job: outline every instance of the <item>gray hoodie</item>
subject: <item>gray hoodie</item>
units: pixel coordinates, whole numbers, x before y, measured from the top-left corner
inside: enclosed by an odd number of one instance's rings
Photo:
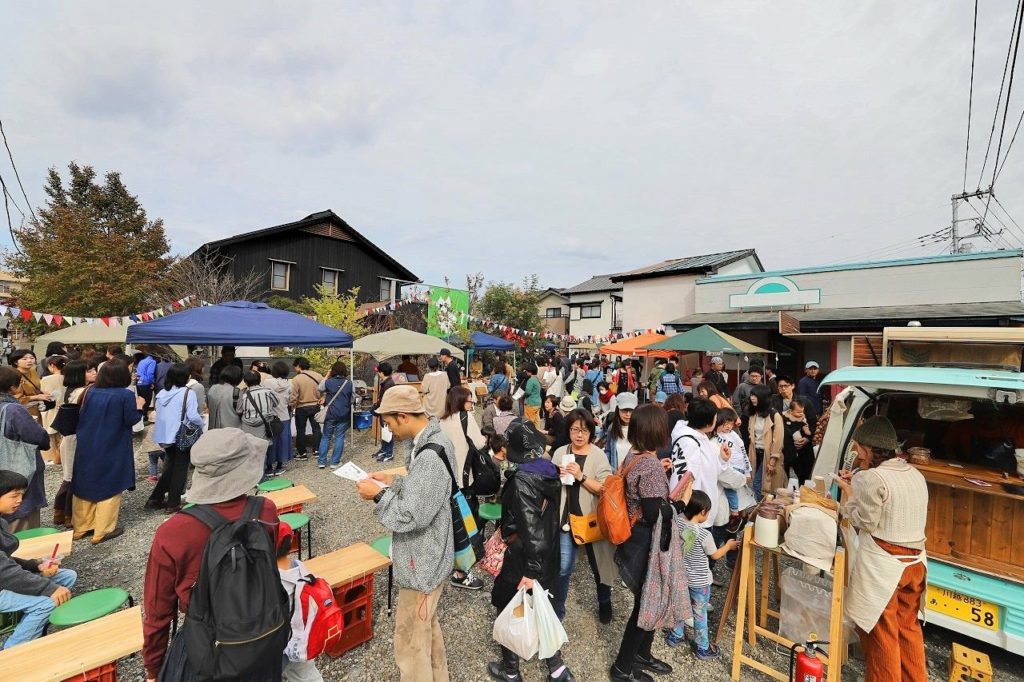
[[[11,556],[19,547],[19,539],[10,531],[9,524],[0,517],[0,590],[7,590],[18,594],[34,596],[50,596],[59,586],[38,572],[39,561],[19,559]]]
[[[384,494],[374,510],[380,522],[393,533],[391,551],[394,573],[394,581],[399,587],[429,593],[449,578],[453,567],[454,555],[453,532],[450,508],[451,480],[447,469],[436,452],[424,449],[418,456],[412,451],[407,457],[407,476],[395,476],[391,486]],[[420,450],[429,442],[442,446],[453,469],[455,461],[454,448],[449,439],[442,433],[437,419],[431,416],[415,447]]]

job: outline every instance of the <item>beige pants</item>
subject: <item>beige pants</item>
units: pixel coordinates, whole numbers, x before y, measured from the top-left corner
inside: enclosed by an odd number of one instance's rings
[[[110,498],[97,502],[93,502],[79,498],[75,496],[72,501],[72,520],[74,531],[74,539],[81,539],[88,531],[93,530],[93,542],[96,542],[115,529],[118,523],[122,495],[118,494]]]
[[[428,594],[409,589],[400,589],[395,610],[395,632],[394,639],[395,657],[403,682],[449,682],[449,675],[444,642],[436,611],[444,583]]]
[[[542,429],[542,422],[540,416],[540,407],[536,406],[524,405],[524,415],[525,419],[534,423],[538,429]]]

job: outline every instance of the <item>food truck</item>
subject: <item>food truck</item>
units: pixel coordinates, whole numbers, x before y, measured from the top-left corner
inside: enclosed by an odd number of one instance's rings
[[[878,414],[890,418],[908,459],[925,476],[929,491],[926,552],[928,556],[927,621],[1024,655],[1024,373],[1020,372],[1024,351],[1024,329],[947,330],[901,329],[885,335],[885,367],[846,367],[830,373],[822,384],[844,387],[833,402],[813,475],[821,477],[852,465],[851,433],[862,419]]]

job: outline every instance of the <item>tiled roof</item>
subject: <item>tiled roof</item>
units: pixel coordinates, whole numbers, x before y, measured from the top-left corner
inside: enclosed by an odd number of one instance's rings
[[[562,295],[567,295],[609,291],[621,291],[623,287],[621,283],[614,283],[611,279],[617,275],[611,274],[606,274],[593,277],[586,281],[561,291]]]
[[[732,251],[687,257],[667,260],[630,271],[620,273],[611,276],[614,282],[620,282],[629,280],[688,273],[712,274],[721,267],[751,256],[760,264],[754,249],[745,249]]]

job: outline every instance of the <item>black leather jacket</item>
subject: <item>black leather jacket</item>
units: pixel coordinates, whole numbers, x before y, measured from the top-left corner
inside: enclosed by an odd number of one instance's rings
[[[543,586],[553,593],[556,589],[559,569],[559,505],[561,488],[557,468],[547,460],[538,460],[545,473],[519,469],[506,481],[502,495],[502,514],[501,531],[506,541],[510,540],[499,580],[517,584],[522,577],[540,580]]]

